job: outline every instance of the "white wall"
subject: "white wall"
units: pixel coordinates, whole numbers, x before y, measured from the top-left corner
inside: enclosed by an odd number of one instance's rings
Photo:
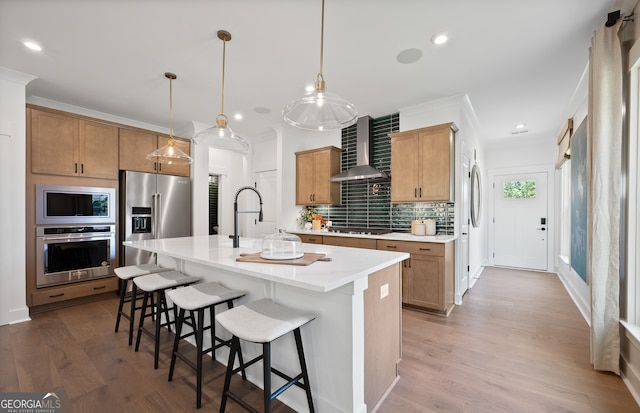
[[[29,315],[26,303],[26,282],[25,217],[26,202],[25,198],[26,136],[25,87],[35,77],[0,67],[0,143],[4,149],[0,153],[0,194],[0,246],[0,325],[29,320]]]

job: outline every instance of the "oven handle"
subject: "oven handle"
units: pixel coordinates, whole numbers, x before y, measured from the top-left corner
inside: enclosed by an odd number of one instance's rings
[[[99,234],[83,234],[79,235],[75,234],[66,236],[37,236],[36,238],[41,240],[46,243],[56,243],[76,241],[82,241],[105,240],[112,240],[116,233],[101,233]]]

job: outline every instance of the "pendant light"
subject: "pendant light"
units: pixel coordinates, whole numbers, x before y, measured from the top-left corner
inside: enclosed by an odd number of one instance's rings
[[[320,70],[317,76],[315,84],[315,89],[302,97],[292,102],[283,109],[284,120],[291,125],[302,129],[319,131],[338,130],[342,129],[354,124],[357,120],[358,112],[353,104],[332,93],[326,92],[325,87],[325,82],[323,76],[323,54],[324,32],[324,0],[322,0],[321,40],[320,49]]]
[[[193,161],[191,157],[177,147],[175,145],[175,140],[173,136],[172,123],[172,83],[177,77],[175,74],[167,72],[164,76],[169,79],[170,87],[170,126],[169,139],[166,145],[146,155],[146,159],[155,162],[167,164],[180,165],[191,164]]]
[[[231,35],[228,31],[220,30],[217,33],[218,38],[223,41],[222,85],[221,102],[221,113],[216,116],[216,125],[198,133],[194,137],[195,144],[203,143],[212,148],[224,149],[244,153],[248,152],[249,146],[248,142],[236,134],[228,125],[228,119],[224,112],[224,92],[225,72],[226,50],[226,43],[231,40]]]

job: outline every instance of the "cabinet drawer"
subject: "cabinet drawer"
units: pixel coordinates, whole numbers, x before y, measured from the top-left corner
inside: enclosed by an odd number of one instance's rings
[[[323,236],[321,235],[298,234],[297,234],[300,238],[303,243],[322,244],[323,244]]]
[[[377,244],[375,239],[363,238],[342,237],[332,236],[325,236],[323,244],[328,245],[351,247],[356,248],[371,249],[377,249]]]
[[[445,244],[439,243],[418,242],[404,241],[397,241],[377,240],[377,249],[383,250],[407,252],[411,254],[435,256],[445,256]]]
[[[51,287],[32,293],[32,302],[33,306],[38,306],[92,295],[101,294],[107,292],[116,291],[118,286],[118,279],[116,276],[97,280],[81,282],[57,287]]]

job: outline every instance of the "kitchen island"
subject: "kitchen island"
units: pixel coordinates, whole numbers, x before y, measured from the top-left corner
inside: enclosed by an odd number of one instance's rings
[[[404,253],[308,244],[303,244],[303,252],[325,254],[331,261],[320,261],[304,266],[243,262],[236,261],[240,254],[260,252],[261,240],[240,238],[240,248],[233,249],[231,240],[224,236],[200,236],[192,237],[124,242],[126,246],[156,253],[159,265],[176,269],[206,281],[218,281],[230,288],[248,291],[247,295],[239,300],[240,304],[267,297],[284,305],[318,314],[317,318],[301,329],[315,407],[318,412],[365,412],[373,410],[397,379],[397,363],[400,358],[401,330],[401,263],[410,256]],[[273,366],[286,372],[297,372],[299,367],[292,337],[284,336],[273,347]],[[283,393],[279,399],[297,411],[308,411],[304,392],[296,388]],[[259,386],[262,382],[261,364],[247,370],[248,378]],[[242,349],[248,359],[258,354],[260,347],[248,342]],[[218,360],[225,364],[229,349],[221,348],[216,353]],[[274,376],[273,389],[282,383]]]

